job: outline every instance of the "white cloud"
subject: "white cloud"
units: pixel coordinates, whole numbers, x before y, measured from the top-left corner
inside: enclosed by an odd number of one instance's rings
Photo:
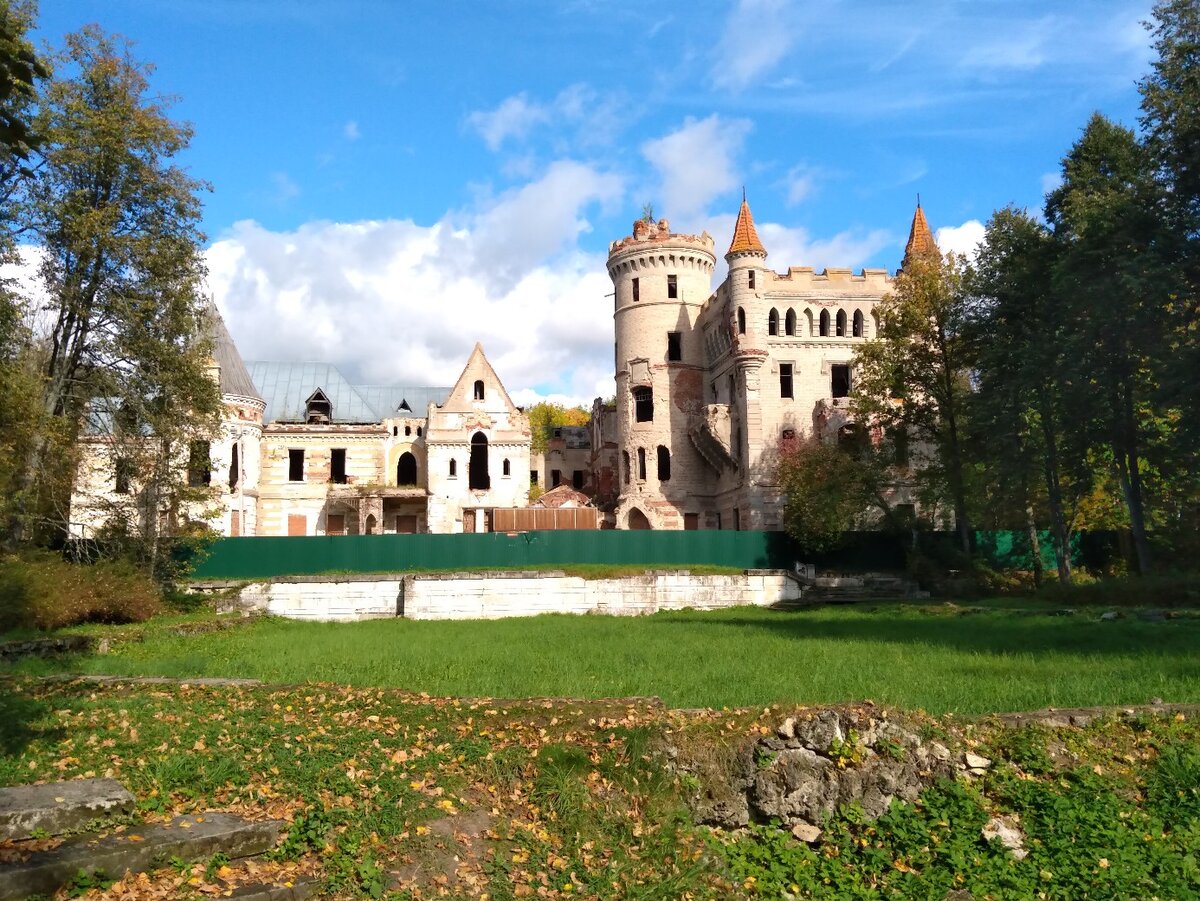
[[[530,102],[525,92],[507,98],[493,111],[475,111],[468,115],[467,123],[479,132],[488,148],[495,153],[508,138],[524,138],[535,125],[549,120],[550,112],[545,105]]]
[[[239,222],[208,250],[209,284],[245,359],[331,361],[365,383],[453,384],[476,341],[481,342],[507,389],[560,394],[573,402],[590,403],[593,396],[611,394],[612,292],[602,256],[579,250],[575,237],[590,228],[585,210],[620,193],[620,180],[575,162],[555,162],[538,181],[486,201],[478,209],[446,215],[429,227],[405,219],[346,223],[310,222],[291,232],[273,232],[252,221]]]
[[[531,100],[526,91],[506,98],[495,109],[473,111],[465,118],[466,125],[480,134],[489,150],[497,152],[507,143],[520,143],[529,140],[540,126],[551,126],[553,130],[551,143],[557,150],[565,152],[573,143],[586,147],[608,144],[627,121],[627,112],[616,96],[600,94],[585,84],[574,84],[565,88],[548,101]]]
[[[286,172],[278,171],[271,174],[272,199],[275,204],[282,206],[290,202],[301,194],[301,188]]]
[[[348,120],[343,128],[343,135],[349,142],[357,141],[361,136],[361,131],[358,123],[354,120]]]
[[[808,166],[800,165],[792,168],[785,176],[784,185],[786,192],[786,202],[788,206],[795,206],[811,195],[815,186],[816,171]]]
[[[935,240],[940,250],[944,253],[952,253],[970,260],[974,258],[979,244],[985,236],[986,228],[982,222],[974,220],[969,220],[958,226],[943,227],[938,229],[935,234]]]
[[[712,77],[713,84],[718,88],[737,91],[748,87],[758,78],[772,69],[782,60],[799,36],[800,26],[797,12],[789,0],[738,0],[721,30],[722,37],[716,49]]]
[[[751,127],[750,121],[743,119],[726,120],[715,114],[701,120],[688,117],[680,128],[660,138],[645,142],[640,149],[657,173],[660,181],[657,208],[677,225],[685,225],[705,212],[713,199],[737,187],[738,183],[735,160]]]
[[[1063,177],[1061,171],[1053,171],[1045,173],[1041,176],[1040,183],[1042,194],[1046,195],[1055,190],[1063,184]]]

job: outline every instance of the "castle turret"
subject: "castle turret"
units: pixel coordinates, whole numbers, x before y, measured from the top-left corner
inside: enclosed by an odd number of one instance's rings
[[[665,219],[655,223],[640,219],[633,224],[633,235],[610,244],[608,270],[614,285],[615,371],[619,447],[620,487],[616,524],[621,528],[683,528],[690,509],[690,473],[698,472],[702,462],[688,439],[688,422],[703,406],[705,360],[702,336],[695,326],[701,307],[709,297],[715,262],[713,237],[672,233]]]
[[[902,268],[907,268],[913,259],[935,258],[941,255],[918,198],[917,204],[914,214],[902,264]]]

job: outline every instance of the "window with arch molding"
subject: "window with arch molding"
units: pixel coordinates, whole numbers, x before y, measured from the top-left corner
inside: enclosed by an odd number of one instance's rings
[[[485,400],[485,389],[483,380],[476,380],[474,383],[474,400]]]
[[[768,324],[768,334],[772,336],[777,336],[779,333],[779,315],[777,310],[773,308],[769,311]]]
[[[502,475],[506,477],[511,476],[511,468],[509,459],[505,458],[502,462]]]
[[[746,334],[746,318],[744,309],[739,306],[737,313],[737,325],[739,334]]]
[[[841,337],[846,336],[847,317],[844,310],[839,310],[836,317],[836,336]]]
[[[785,334],[788,336],[795,336],[796,332],[796,316],[794,310],[790,309],[787,312],[785,319]]]
[[[457,474],[457,465],[456,460],[452,458],[449,462],[448,473],[450,478],[456,478]]]
[[[864,337],[864,317],[861,310],[855,310],[852,322],[852,337]]]
[[[824,337],[828,337],[830,332],[830,318],[828,310],[822,310],[819,319],[819,336]]]

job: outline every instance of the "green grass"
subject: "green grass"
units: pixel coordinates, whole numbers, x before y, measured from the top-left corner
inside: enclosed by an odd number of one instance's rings
[[[823,607],[789,614],[744,607],[709,613],[682,612],[635,618],[552,615],[495,621],[435,622],[387,620],[348,624],[309,623],[270,619],[205,634],[178,635],[172,629],[150,628],[136,641],[114,643],[111,654],[25,661],[0,670],[21,673],[75,672],[186,677],[209,676],[256,678],[272,683],[334,682],[360,687],[395,687],[450,697],[600,697],[657,696],[673,707],[765,705],[771,703],[830,703],[867,699],[894,706],[964,714],[1082,705],[1143,703],[1156,696],[1170,702],[1200,702],[1200,619],[1191,610],[1164,622],[1144,622],[1133,616],[1101,623],[1098,612],[1059,615],[1044,603],[1010,602],[972,607],[883,605],[873,608]]]

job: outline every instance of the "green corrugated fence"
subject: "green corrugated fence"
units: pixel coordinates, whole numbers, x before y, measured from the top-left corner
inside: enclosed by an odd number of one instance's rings
[[[194,579],[262,579],[285,575],[342,572],[360,573],[414,570],[458,570],[587,564],[664,566],[708,564],[741,568],[791,568],[796,561],[816,563],[819,568],[845,571],[902,570],[911,537],[872,532],[851,533],[841,548],[825,554],[807,553],[783,532],[714,531],[547,531],[510,534],[406,535],[224,538],[212,543],[191,570]],[[975,535],[980,554],[995,568],[1029,568],[1028,537],[1018,532],[979,532]],[[920,545],[931,550],[955,539],[944,533],[921,533]],[[1048,568],[1055,565],[1048,535],[1042,538],[1042,556]]]

